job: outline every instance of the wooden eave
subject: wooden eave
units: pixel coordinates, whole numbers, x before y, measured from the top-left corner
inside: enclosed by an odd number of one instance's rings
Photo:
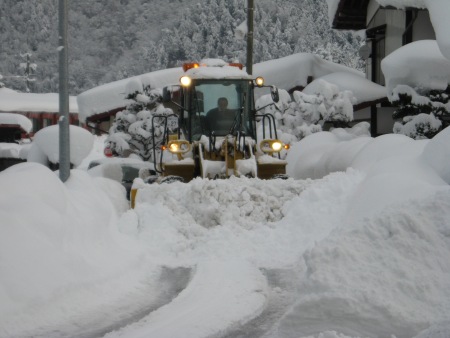
[[[361,103],[353,106],[354,110],[355,111],[356,111],[369,107],[379,104],[382,104],[388,102],[388,98],[386,97],[375,100],[364,102]]]
[[[97,114],[92,115],[86,118],[86,121],[89,122],[98,123],[106,121],[110,121],[109,120],[111,116],[115,116],[118,112],[123,110],[127,107],[120,107],[109,111]]]
[[[367,8],[370,0],[340,0],[332,25],[332,28],[336,29],[349,30],[358,30],[365,29],[366,27]]]

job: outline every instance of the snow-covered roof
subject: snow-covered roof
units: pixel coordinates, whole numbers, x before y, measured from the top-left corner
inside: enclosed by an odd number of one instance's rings
[[[17,125],[21,127],[25,132],[29,133],[32,131],[33,127],[32,122],[26,117],[20,114],[12,113],[4,113],[0,112],[0,126],[5,125]]]
[[[0,112],[42,112],[55,113],[59,112],[59,94],[55,93],[37,94],[39,93],[20,93],[7,88],[0,88]],[[69,113],[78,113],[78,104],[75,96],[69,96]]]
[[[329,83],[336,85],[341,92],[347,90],[352,92],[355,99],[356,99],[355,106],[363,103],[376,101],[387,97],[387,92],[385,87],[377,84],[363,77],[347,72],[337,72],[335,73],[327,74],[315,80],[305,87],[304,92],[308,94],[312,92],[315,92],[319,82],[319,80],[324,80]]]
[[[184,74],[182,68],[173,68],[171,69],[161,70],[103,85],[89,90],[78,95],[79,117],[81,121],[85,121],[87,117],[116,109],[127,105],[131,101],[124,99],[131,87],[138,90],[148,85],[154,88],[160,88],[169,85],[179,83],[179,78]],[[315,78],[336,72],[345,72],[364,77],[363,73],[345,66],[324,60],[315,54],[299,53],[286,57],[255,64],[253,68],[253,77],[264,76],[266,84],[274,85],[280,88],[288,90],[299,86],[303,87],[307,86],[309,76]],[[235,67],[225,66],[221,67],[202,67],[188,70],[188,74],[197,74],[205,76],[217,77],[220,71],[220,76],[248,78],[247,72]]]
[[[411,43],[400,48],[395,51],[382,60],[381,67],[387,82],[388,95],[392,95],[392,90],[399,84],[428,89],[436,89],[445,90],[450,83],[450,60],[443,56],[435,40],[422,40]]]
[[[79,94],[77,98],[79,110],[79,119],[84,122],[87,117],[106,112],[125,106],[132,101],[125,99],[128,90],[130,82],[137,86],[141,89],[145,86],[149,85],[153,88],[159,88],[173,84],[178,84],[179,79],[183,74],[183,69],[180,67],[157,71],[113,82],[96,87]]]
[[[224,79],[222,78],[231,79],[252,79],[252,77],[245,71],[233,66],[223,66],[219,67],[204,67],[192,68],[187,71],[186,74],[187,75],[194,79]]]
[[[311,76],[315,79],[331,73],[342,72],[353,74],[356,76],[364,77],[364,74],[354,69],[325,60],[316,55],[307,53],[299,53],[293,55],[256,64],[253,69],[254,76],[264,76],[266,84],[273,85],[283,89],[289,90],[298,87],[305,87],[308,83],[308,77]]]
[[[401,9],[405,9],[409,7],[418,8],[426,8],[426,0],[375,0],[382,6],[392,6]]]

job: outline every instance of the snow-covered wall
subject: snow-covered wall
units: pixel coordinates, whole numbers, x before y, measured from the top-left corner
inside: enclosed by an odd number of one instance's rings
[[[450,27],[448,24],[448,18],[450,15],[450,1],[446,0],[374,0],[369,3],[368,10],[368,15],[367,19],[369,20],[373,17],[373,13],[375,2],[382,6],[392,6],[401,9],[411,8],[426,9],[429,11],[432,24],[436,33],[436,38],[442,53],[446,58],[450,59]],[[335,18],[340,0],[326,0],[328,5],[328,11],[330,23],[331,24]]]
[[[436,39],[443,55],[448,59],[450,59],[450,27],[448,24],[448,18],[450,14],[450,1],[446,0],[376,0],[381,6],[393,6],[400,9],[404,9],[408,7],[411,7],[423,9],[428,9],[433,26],[436,33]]]

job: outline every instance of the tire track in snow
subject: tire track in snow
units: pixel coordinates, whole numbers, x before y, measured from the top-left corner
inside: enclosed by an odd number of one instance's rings
[[[266,279],[260,271],[251,264],[243,261],[231,261],[205,260],[198,263],[191,281],[187,287],[170,303],[158,309],[142,320],[118,331],[109,333],[105,337],[110,338],[123,337],[130,338],[147,337],[170,338],[178,338],[193,337],[197,338],[208,337],[220,334],[225,334],[230,328],[244,323],[258,316],[265,308],[267,297],[267,284]]]

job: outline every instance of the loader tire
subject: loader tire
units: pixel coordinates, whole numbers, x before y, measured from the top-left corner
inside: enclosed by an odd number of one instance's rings
[[[286,174],[276,174],[272,176],[271,179],[281,179],[286,180],[290,177]]]
[[[160,182],[161,183],[166,183],[183,182],[184,184],[185,180],[180,176],[172,175],[168,175],[170,176],[163,177]]]

